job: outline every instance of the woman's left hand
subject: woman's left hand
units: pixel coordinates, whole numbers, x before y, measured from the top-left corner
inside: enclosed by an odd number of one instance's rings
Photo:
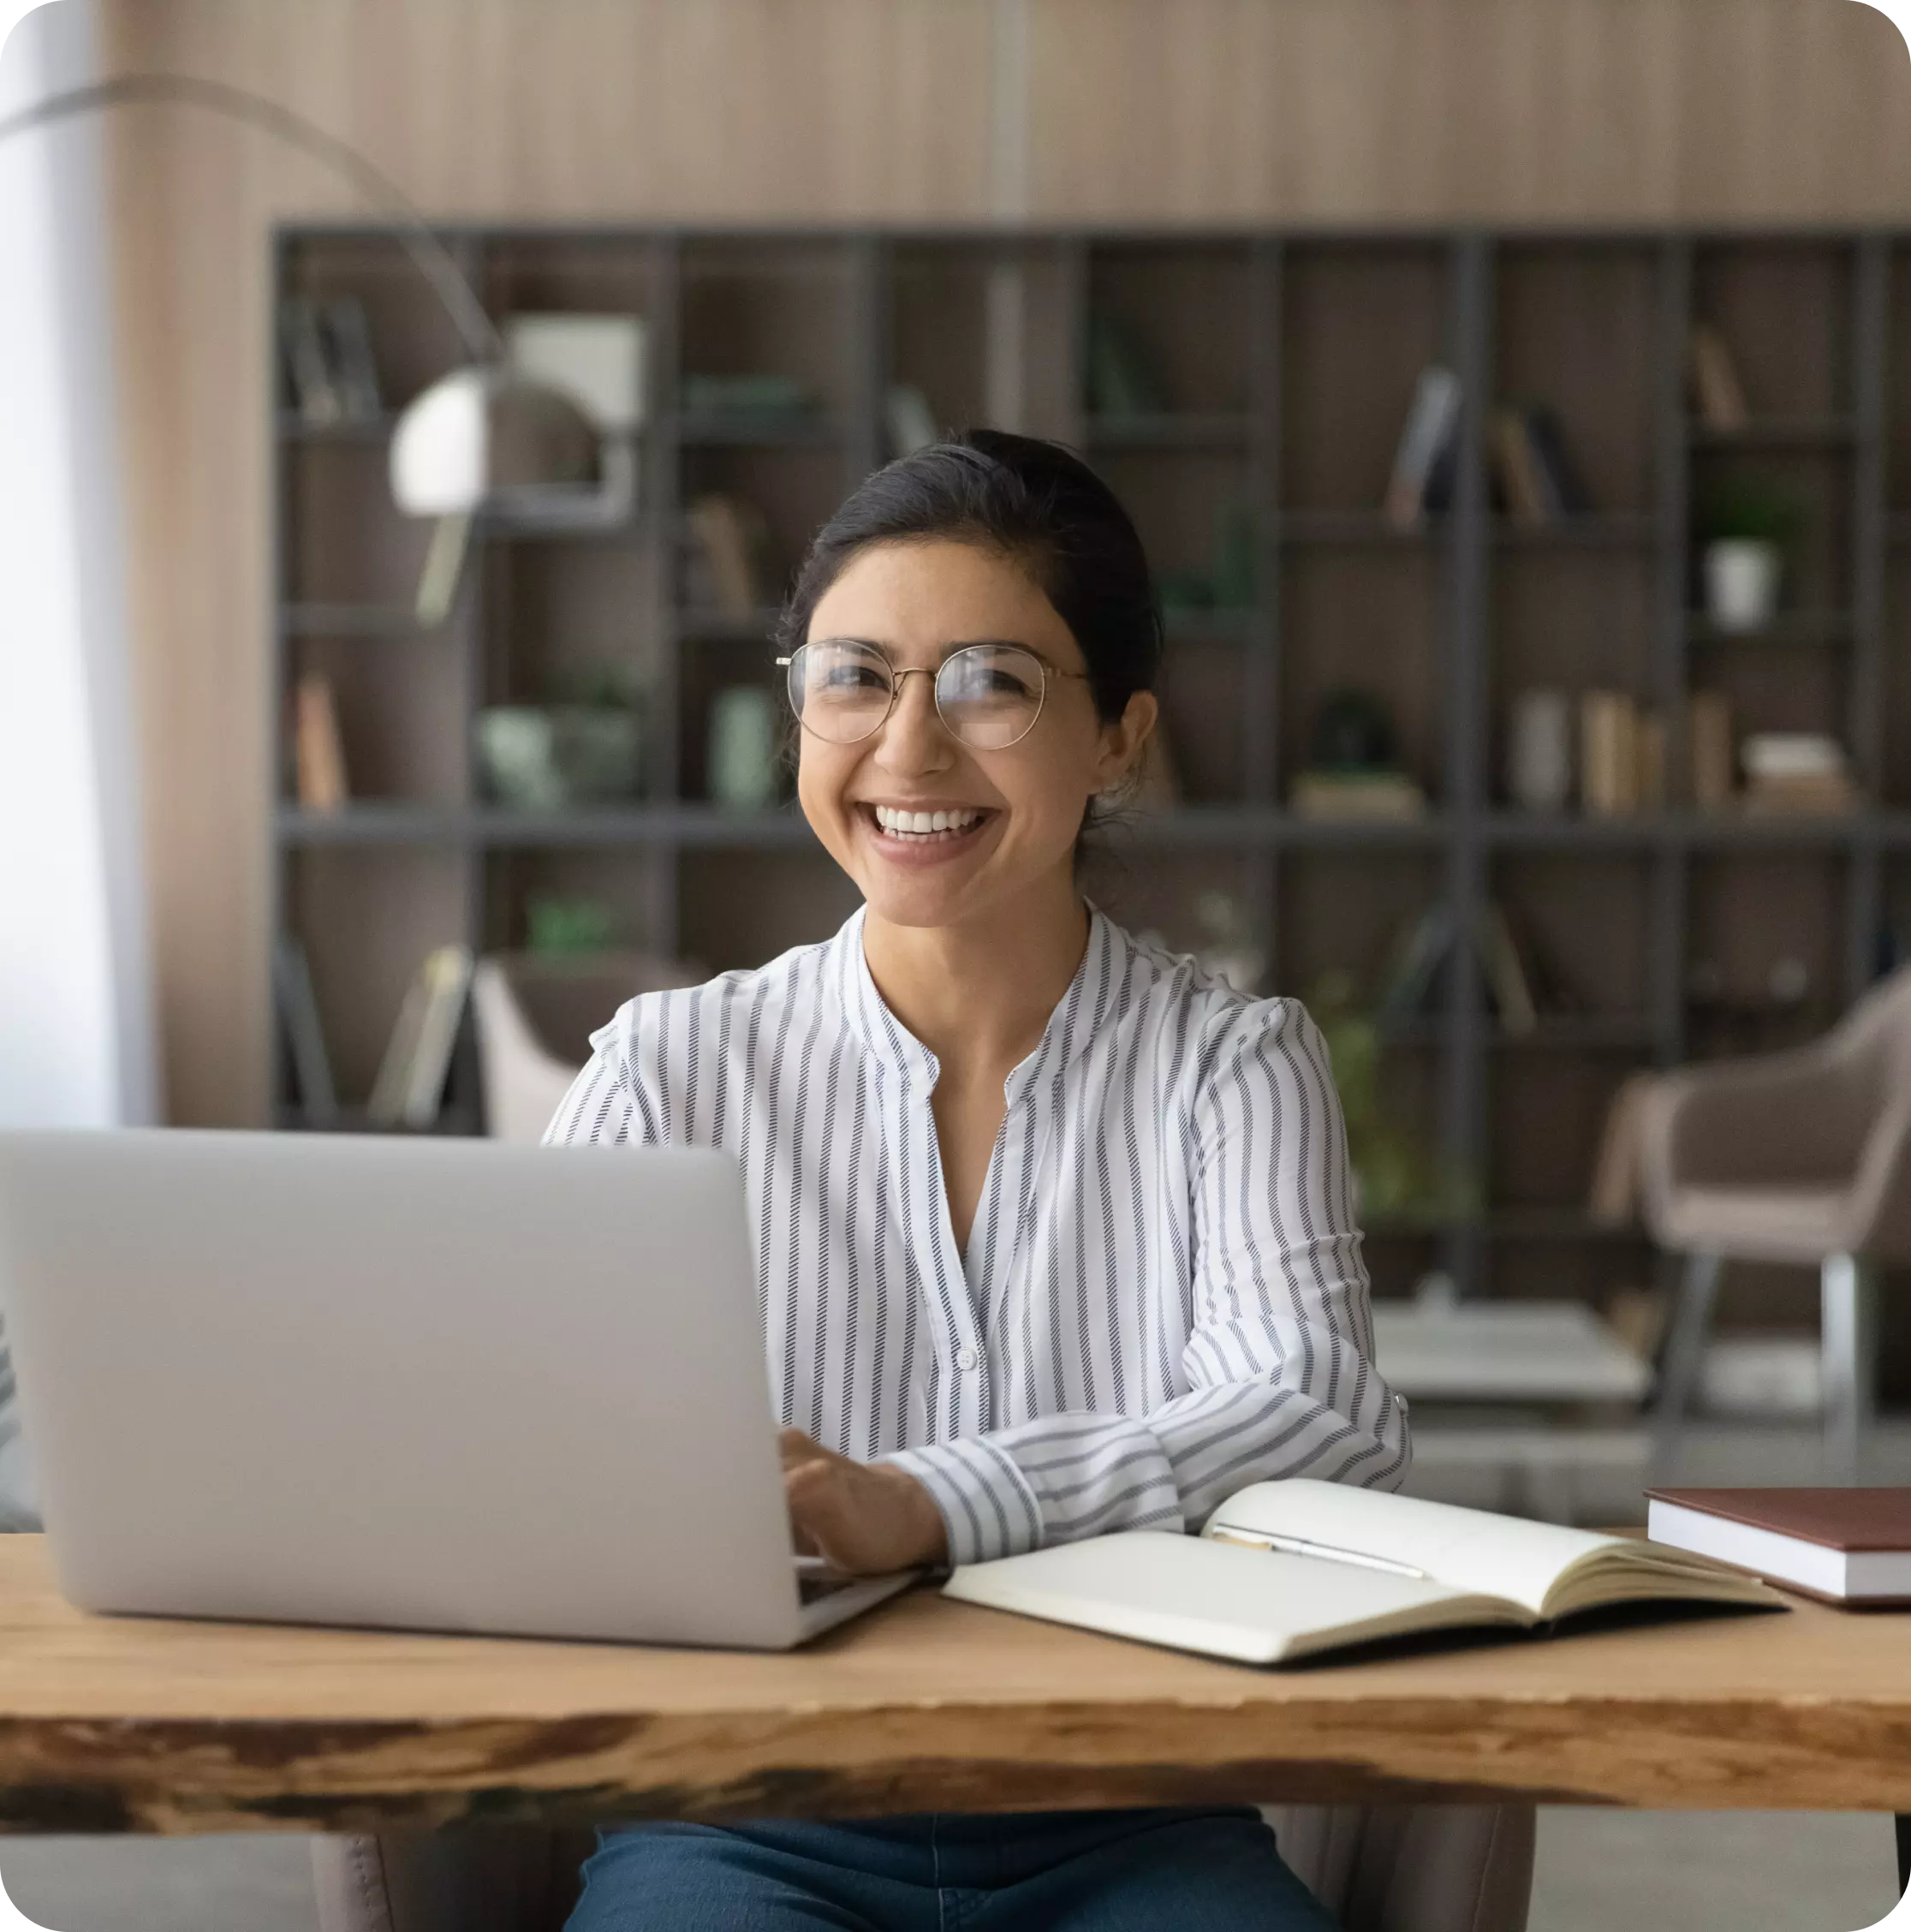
[[[947,1562],[947,1538],[941,1515],[929,1493],[915,1478],[892,1464],[860,1463],[825,1448],[798,1428],[782,1429],[779,1442],[795,1546],[800,1553],[819,1555],[830,1566],[847,1574],[877,1574]]]

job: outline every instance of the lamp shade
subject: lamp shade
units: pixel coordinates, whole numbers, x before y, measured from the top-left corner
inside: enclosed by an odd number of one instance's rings
[[[600,450],[597,432],[577,405],[563,394],[503,366],[494,364],[458,369],[426,389],[402,412],[390,444],[390,482],[395,501],[405,514],[432,517],[455,516],[500,508],[550,488],[592,485],[600,478]]]

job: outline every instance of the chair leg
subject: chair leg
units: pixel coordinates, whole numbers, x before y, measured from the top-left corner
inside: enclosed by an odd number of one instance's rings
[[[1661,1356],[1655,1410],[1655,1473],[1661,1481],[1672,1474],[1683,1428],[1698,1384],[1706,1334],[1723,1270],[1723,1256],[1716,1253],[1703,1252],[1688,1255]]]
[[[1875,1265],[1847,1253],[1827,1256],[1821,1265],[1821,1363],[1825,1416],[1824,1458],[1827,1481],[1849,1485],[1859,1481],[1875,1409],[1878,1359],[1878,1272]]]

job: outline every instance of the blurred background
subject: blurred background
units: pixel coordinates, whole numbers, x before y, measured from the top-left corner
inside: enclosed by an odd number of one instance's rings
[[[808,534],[868,468],[950,428],[985,422],[1062,438],[1086,452],[1135,515],[1158,573],[1167,636],[1162,754],[1091,865],[1097,902],[1249,989],[1305,998],[1330,1034],[1359,1172],[1383,1367],[1414,1398],[1420,1492],[1578,1522],[1640,1521],[1647,1481],[1893,1480],[1911,1466],[1911,1324],[1895,1267],[1911,1259],[1911,1002],[1896,975],[1911,943],[1911,63],[1886,17],[1849,0],[63,0],[27,17],[0,64],[0,116],[106,76],[165,74],[225,84],[337,138],[430,218],[515,371],[565,397],[583,438],[420,516],[394,496],[394,443],[443,468],[449,445],[414,406],[474,354],[390,206],[354,169],[209,103],[133,104],[0,145],[0,1119],[535,1136],[596,1025],[630,992],[759,962],[834,930],[854,900],[792,808],[768,624]],[[1890,1902],[1882,1822],[1791,1820],[1778,1838],[1802,1891],[1761,1874],[1748,1821],[1719,1822],[1743,1894],[1678,1905],[1684,1923],[1795,1924]],[[1588,1923],[1681,1881],[1641,1821],[1549,1814],[1535,1925]],[[133,1848],[39,1849],[46,1885],[92,1883],[106,1927]],[[18,1440],[0,1446],[0,1492],[29,1521],[32,1478]],[[230,1923],[302,1924],[261,1891]]]

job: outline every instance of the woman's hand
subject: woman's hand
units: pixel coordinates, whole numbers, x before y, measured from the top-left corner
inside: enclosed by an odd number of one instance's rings
[[[946,1534],[941,1515],[929,1493],[914,1477],[891,1464],[860,1463],[827,1450],[795,1428],[782,1429],[779,1442],[795,1546],[800,1553],[819,1555],[831,1567],[848,1574],[878,1574],[947,1561]]]

